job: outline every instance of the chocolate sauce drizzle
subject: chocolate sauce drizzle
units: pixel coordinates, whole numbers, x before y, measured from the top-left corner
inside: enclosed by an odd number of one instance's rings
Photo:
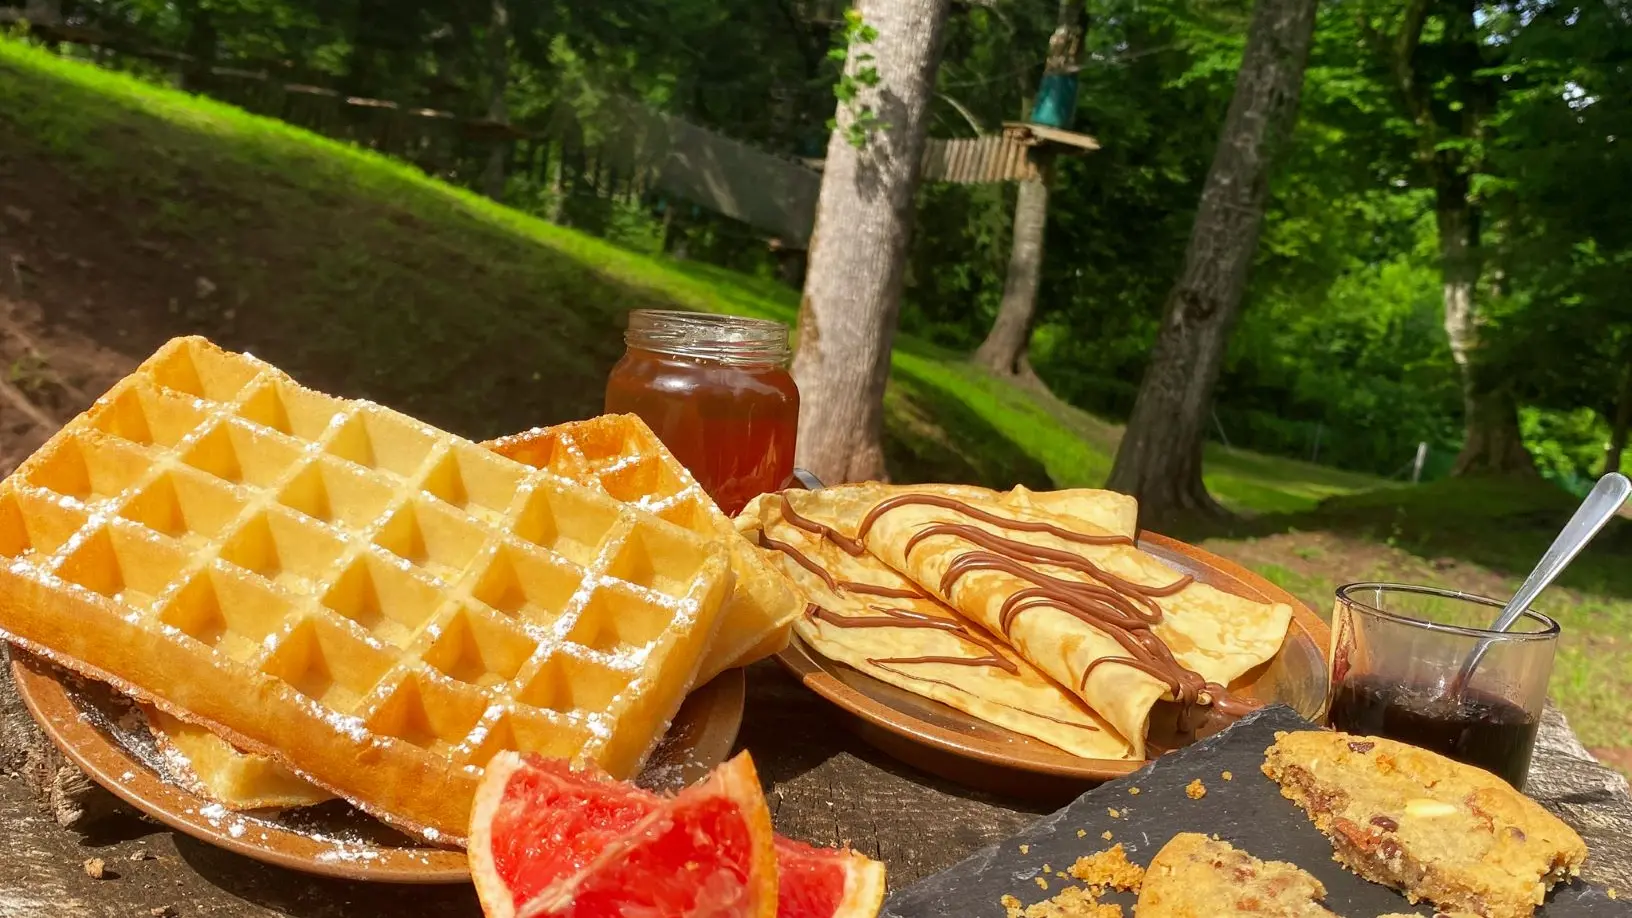
[[[928,615],[908,609],[868,605],[869,610],[879,614],[872,616],[847,616],[838,614],[809,602],[804,610],[807,616],[841,628],[889,627],[896,628],[926,628],[943,631],[984,651],[984,655],[977,657],[935,656],[870,659],[872,663],[942,663],[972,666],[992,666],[1013,674],[1020,673],[1017,664],[1000,650],[994,642],[974,632],[956,620]],[[823,567],[794,546],[768,536],[762,528],[759,533],[759,546],[780,552],[819,578],[833,592],[847,591],[852,593],[890,598],[929,599],[927,595],[916,589],[837,580]]]
[[[1033,609],[1052,608],[1070,615],[1110,636],[1128,655],[1097,658],[1084,669],[1077,689],[1081,692],[1095,668],[1109,662],[1137,669],[1164,683],[1172,697],[1183,705],[1213,704],[1223,713],[1251,710],[1242,700],[1229,698],[1224,687],[1183,666],[1151,628],[1164,617],[1156,598],[1174,595],[1194,582],[1191,576],[1183,576],[1166,586],[1152,587],[1130,582],[1071,552],[1011,539],[965,523],[933,523],[918,530],[904,546],[904,558],[926,539],[939,535],[954,536],[981,547],[954,557],[941,579],[938,592],[947,597],[960,578],[979,570],[1001,571],[1032,584],[1008,596],[999,612],[999,630],[1007,638],[1018,615]],[[940,494],[905,494],[882,501],[868,512],[859,526],[856,541],[863,541],[874,524],[886,513],[901,506],[924,505],[940,507],[995,526],[1026,532],[1044,532],[1069,541],[1092,545],[1134,545],[1134,540],[1125,536],[1076,533],[1048,523],[1007,519]],[[1080,572],[1097,582],[1083,583],[1054,577],[1032,567],[1040,563]]]
[[[878,664],[944,663],[954,665],[995,667],[1017,675],[1019,667],[998,649],[994,643],[976,634],[954,620],[939,618],[910,610],[869,605],[868,610],[879,614],[872,616],[848,616],[839,614],[813,603],[807,603],[805,611],[806,616],[840,628],[925,628],[943,631],[986,651],[985,655],[978,657],[931,656],[889,658],[869,658],[868,662]]]

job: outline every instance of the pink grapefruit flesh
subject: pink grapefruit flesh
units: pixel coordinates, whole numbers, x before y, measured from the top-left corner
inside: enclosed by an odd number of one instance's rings
[[[665,804],[665,799],[626,782],[615,782],[593,768],[576,770],[559,760],[505,753],[490,763],[474,807],[469,852],[478,893],[489,918],[512,918],[543,891],[585,869],[598,854],[611,847]],[[850,850],[819,848],[776,836],[773,843],[778,876],[776,913],[781,918],[873,918],[881,908],[884,888],[884,866]],[[660,844],[641,856],[649,867],[666,852],[679,850]],[[599,883],[616,885],[610,872]],[[704,829],[704,837],[711,832],[730,833],[722,829]],[[691,882],[683,870],[677,883]],[[699,811],[700,820],[717,816]],[[589,911],[557,914],[594,915]]]

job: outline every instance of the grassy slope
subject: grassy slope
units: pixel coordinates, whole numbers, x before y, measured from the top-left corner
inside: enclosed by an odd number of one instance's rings
[[[637,255],[426,178],[411,168],[276,122],[0,41],[0,165],[43,168],[47,185],[85,211],[83,235],[103,238],[129,286],[129,322],[112,345],[138,358],[168,334],[195,330],[255,351],[321,387],[391,403],[468,436],[485,436],[596,412],[604,375],[621,350],[618,326],[628,308],[657,305],[793,319],[797,296],[783,287],[706,266]],[[1209,546],[1248,562],[1325,610],[1333,583],[1377,575],[1446,582],[1493,593],[1509,588],[1569,509],[1553,490],[1450,485],[1413,489],[1386,488],[1376,479],[1288,460],[1214,448],[1208,455],[1208,484],[1229,505],[1259,516],[1239,531],[1211,537]],[[888,404],[888,455],[896,478],[1065,487],[1098,485],[1108,472],[1119,429],[1070,407],[996,380],[944,349],[904,336],[896,350]],[[1568,631],[1554,688],[1591,743],[1632,746],[1632,724],[1624,698],[1632,686],[1632,650],[1623,638],[1632,622],[1632,581],[1603,552],[1574,571],[1574,588],[1554,598]],[[206,275],[221,289],[209,298],[173,294]],[[105,319],[69,314],[90,336],[110,337]],[[154,253],[120,262],[126,250]]]

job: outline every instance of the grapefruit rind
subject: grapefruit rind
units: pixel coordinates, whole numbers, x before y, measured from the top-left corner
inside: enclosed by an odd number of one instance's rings
[[[515,752],[505,751],[495,756],[486,767],[486,772],[473,800],[471,827],[466,840],[472,878],[484,916],[488,918],[514,918],[515,910],[510,889],[498,876],[492,855],[492,825],[514,773],[524,765],[524,758]]]

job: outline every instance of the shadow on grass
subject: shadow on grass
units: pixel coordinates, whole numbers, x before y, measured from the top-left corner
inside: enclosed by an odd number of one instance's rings
[[[953,482],[977,484],[1005,490],[1019,484],[1035,489],[1048,489],[1054,486],[1044,466],[992,426],[975,411],[948,391],[898,370],[885,396],[886,416],[885,444],[886,463],[893,480],[900,482]]]
[[[1537,562],[1578,506],[1578,499],[1545,481],[1491,478],[1447,479],[1415,487],[1387,488],[1325,499],[1313,510],[1219,521],[1189,520],[1171,528],[1178,537],[1193,541],[1210,537],[1247,538],[1301,531],[1322,531],[1384,543],[1430,561],[1448,558],[1473,563],[1507,577],[1522,578]],[[1632,521],[1613,520],[1557,582],[1562,586],[1605,596],[1632,598]]]

